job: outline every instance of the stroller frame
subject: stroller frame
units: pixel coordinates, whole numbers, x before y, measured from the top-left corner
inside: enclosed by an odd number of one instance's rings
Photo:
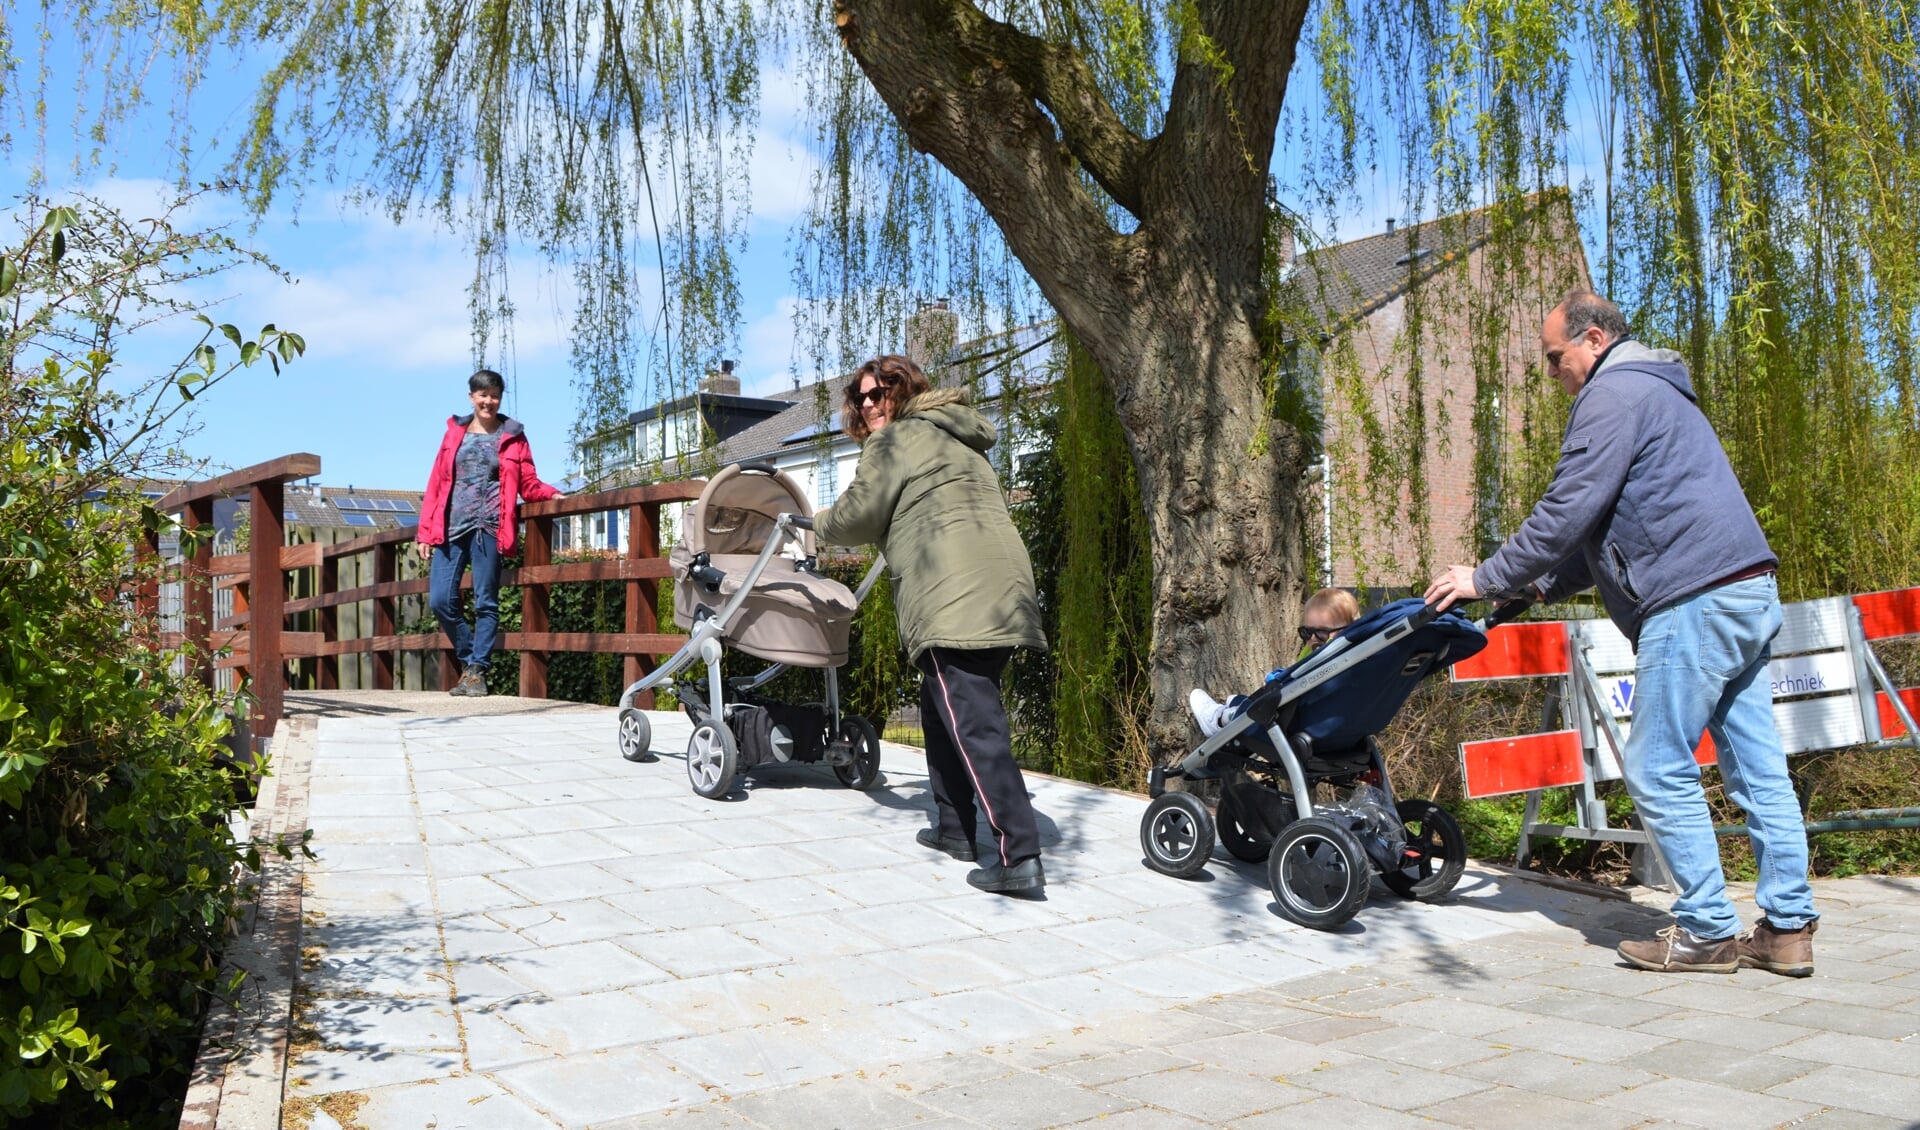
[[[741,743],[732,723],[742,708],[782,706],[756,692],[795,664],[774,662],[754,675],[727,678],[723,671],[729,627],[775,557],[813,525],[810,517],[783,511],[774,517],[772,532],[740,581],[736,592],[716,610],[700,606],[686,642],[659,666],[625,688],[619,697],[618,743],[623,757],[630,761],[658,760],[651,749],[652,725],[646,713],[633,704],[637,696],[671,682],[675,694],[695,725],[687,753],[689,780],[696,794],[716,800],[729,792],[737,771],[762,761],[741,765]],[[823,667],[825,700],[818,706],[830,737],[817,757],[792,757],[792,734],[783,747],[776,738],[770,762],[818,760],[830,765],[843,783],[864,791],[879,781],[879,735],[865,718],[843,713],[836,666]],[[719,593],[724,575],[699,554],[683,583],[701,584],[709,593]],[[876,584],[886,561],[878,554],[853,595],[856,608]],[[697,660],[706,663],[705,681],[682,676]],[[740,469],[779,475],[771,463],[741,463]],[[808,554],[799,568],[818,577],[816,557]]]
[[[1297,704],[1310,692],[1402,642],[1444,615],[1437,607],[1424,606],[1358,641],[1340,635],[1293,667],[1289,679],[1265,685],[1248,698],[1241,712],[1174,766],[1155,766],[1148,781],[1151,801],[1141,823],[1141,842],[1149,867],[1183,879],[1198,873],[1210,859],[1216,833],[1231,854],[1249,864],[1265,861],[1277,908],[1289,920],[1315,929],[1335,929],[1350,920],[1366,903],[1372,873],[1402,897],[1433,901],[1451,890],[1465,869],[1465,838],[1453,816],[1429,800],[1395,798],[1382,754],[1371,735],[1342,749],[1318,751],[1304,733],[1290,729]],[[1414,684],[1465,656],[1442,644],[1430,652],[1415,652],[1399,673]],[[1320,782],[1351,790],[1362,784],[1379,790],[1378,804],[1314,803],[1311,788]],[[1169,780],[1221,781],[1217,818],[1194,793],[1167,790]],[[1474,625],[1482,631],[1519,614],[1526,602],[1511,602]]]

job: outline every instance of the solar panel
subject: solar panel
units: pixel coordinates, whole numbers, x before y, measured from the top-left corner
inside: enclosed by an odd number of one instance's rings
[[[372,527],[378,525],[376,520],[371,514],[354,513],[344,514],[344,519],[347,524],[353,526],[363,526]]]

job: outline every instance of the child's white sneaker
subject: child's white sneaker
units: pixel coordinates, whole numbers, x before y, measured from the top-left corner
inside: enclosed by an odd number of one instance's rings
[[[1203,735],[1210,737],[1221,729],[1225,721],[1226,707],[1203,690],[1197,688],[1191,691],[1189,698],[1190,709]]]

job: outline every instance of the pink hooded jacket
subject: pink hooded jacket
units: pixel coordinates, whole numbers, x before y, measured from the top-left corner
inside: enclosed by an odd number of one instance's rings
[[[501,554],[511,553],[517,544],[519,500],[541,501],[561,496],[563,492],[539,479],[521,423],[503,416],[499,437],[500,483],[500,514],[496,533]],[[421,510],[417,541],[424,545],[440,545],[446,541],[446,527],[456,454],[473,415],[449,417],[444,437],[432,467]]]

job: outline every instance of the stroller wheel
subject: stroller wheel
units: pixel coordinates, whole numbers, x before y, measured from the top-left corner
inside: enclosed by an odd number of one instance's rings
[[[1422,799],[1406,799],[1398,802],[1397,813],[1405,829],[1407,866],[1399,870],[1383,872],[1381,877],[1386,886],[1397,895],[1418,900],[1437,899],[1449,892],[1463,874],[1466,855],[1463,833],[1457,821],[1444,809],[1430,801]]]
[[[1260,863],[1267,859],[1273,842],[1271,838],[1262,835],[1257,824],[1253,823],[1251,817],[1241,811],[1241,804],[1236,799],[1236,789],[1224,788],[1216,812],[1219,840],[1235,858],[1248,863]]]
[[[844,785],[859,791],[870,790],[880,780],[880,738],[869,721],[863,717],[849,714],[843,719],[841,737],[852,747],[853,759],[849,764],[833,766],[835,774]]]
[[[705,799],[718,799],[725,796],[730,790],[738,762],[738,749],[735,737],[724,721],[710,716],[697,724],[689,741],[687,760],[689,779],[694,791]]]
[[[657,757],[651,750],[651,722],[644,712],[636,708],[629,707],[620,710],[618,724],[618,743],[621,754],[626,760],[634,762],[647,762],[656,761]]]
[[[1289,824],[1279,832],[1268,859],[1268,881],[1282,915],[1294,922],[1313,929],[1332,930],[1348,922],[1366,902],[1372,872],[1365,851],[1353,833],[1344,826],[1319,817],[1304,817]]]
[[[1204,802],[1189,792],[1166,792],[1150,803],[1141,821],[1141,843],[1148,866],[1156,871],[1179,878],[1188,878],[1199,872],[1210,859],[1215,832],[1213,820]]]

